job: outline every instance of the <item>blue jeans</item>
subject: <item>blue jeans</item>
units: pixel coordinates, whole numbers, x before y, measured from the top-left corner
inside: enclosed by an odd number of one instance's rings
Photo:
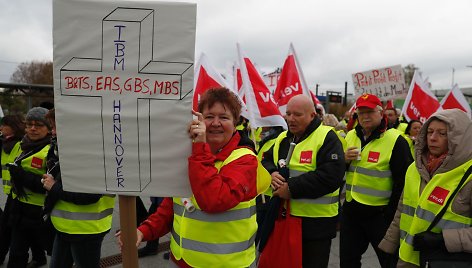
[[[98,236],[91,239],[87,239],[78,241],[71,241],[65,240],[59,233],[55,238],[53,248],[53,252],[52,254],[50,268],[65,268],[72,267],[73,263],[77,268],[99,268],[100,266],[101,247],[104,236]]]

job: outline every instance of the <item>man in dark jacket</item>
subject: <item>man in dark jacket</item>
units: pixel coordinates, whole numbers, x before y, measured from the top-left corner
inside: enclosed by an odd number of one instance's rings
[[[302,259],[303,267],[328,267],[331,241],[336,235],[336,225],[337,221],[339,188],[342,182],[345,169],[343,148],[339,138],[331,127],[323,126],[315,111],[313,104],[309,98],[303,95],[297,95],[290,100],[287,105],[286,116],[289,130],[280,134],[272,148],[264,154],[263,165],[272,176],[273,195],[290,201],[291,215],[302,218]],[[280,168],[279,159],[286,159],[291,142],[296,143],[289,165],[290,177],[284,178],[279,172]]]
[[[383,113],[381,101],[376,95],[364,94],[357,99],[356,104],[359,124],[346,135],[347,149],[345,157],[348,166],[346,174],[346,200],[343,206],[340,237],[340,264],[341,268],[352,267],[361,267],[361,258],[370,243],[376,252],[381,267],[389,267],[395,258],[379,250],[378,246],[394,216],[399,199],[403,190],[405,174],[408,167],[413,161],[407,141],[401,136],[401,132],[395,129],[387,129],[387,120]]]

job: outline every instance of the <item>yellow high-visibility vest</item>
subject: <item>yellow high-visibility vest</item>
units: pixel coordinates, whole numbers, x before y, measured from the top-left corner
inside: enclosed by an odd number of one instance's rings
[[[427,230],[431,223],[438,214],[449,199],[467,170],[472,164],[472,160],[469,161],[454,169],[444,173],[434,175],[425,187],[420,196],[419,191],[421,182],[421,178],[414,161],[409,167],[406,173],[405,184],[403,196],[403,208],[400,220],[400,245],[399,256],[403,261],[414,264],[419,266],[419,252],[414,250],[413,245],[413,239],[415,235]],[[450,205],[441,219],[431,231],[437,233],[444,229],[452,229],[469,228],[472,224],[472,218],[457,214],[452,211],[452,205]],[[462,187],[472,180],[472,174],[466,180]]]
[[[397,127],[396,129],[400,131],[404,134],[406,129],[408,125],[407,123],[400,123]]]
[[[201,210],[193,195],[190,199],[196,209],[192,212],[187,211],[182,203],[181,198],[173,198],[174,219],[170,246],[172,253],[177,260],[183,259],[186,263],[193,267],[248,267],[255,265],[256,255],[254,242],[257,228],[255,198],[249,201],[242,202],[230,210],[220,213],[207,213]],[[225,161],[219,161],[215,162],[215,167],[219,170],[225,165],[245,155],[255,155],[252,151],[246,148],[240,148],[233,151]]]
[[[265,142],[261,148],[259,150],[257,154],[257,157],[260,164],[263,159],[263,154],[266,152],[274,145],[276,138],[275,138]],[[264,195],[271,196],[272,196],[272,189],[270,186],[270,182],[269,185],[265,191],[264,190]],[[269,176],[270,178],[270,173]]]
[[[320,125],[316,130],[311,133],[308,137],[296,145],[293,152],[292,157],[289,163],[289,171],[290,177],[295,177],[307,172],[316,170],[316,157],[319,150],[323,144],[327,135],[333,128],[328,126]],[[315,199],[290,199],[290,214],[296,216],[316,218],[319,217],[332,217],[338,215],[339,188],[335,191]],[[287,136],[287,130],[278,136],[273,149],[274,164],[277,165],[279,158],[278,152],[282,141]]]
[[[47,145],[39,151],[34,154],[27,157],[21,160],[21,165],[24,170],[38,175],[42,175],[46,173],[46,159],[47,155],[50,145]],[[39,206],[43,206],[45,199],[45,193],[36,193],[32,191],[25,187],[25,191],[28,197],[18,197],[18,200],[24,203]],[[18,196],[12,191],[12,197],[15,198]]]
[[[109,230],[111,227],[113,210],[115,202],[114,195],[103,195],[96,203],[85,205],[80,205],[60,200],[56,203],[51,213],[51,220],[54,226],[58,231],[69,234],[95,234],[102,233]]]
[[[18,141],[14,146],[8,155],[2,148],[1,154],[1,158],[2,178],[3,190],[6,195],[10,194],[11,190],[11,178],[10,173],[6,164],[11,163],[13,163],[16,158],[20,155],[22,151],[21,150],[20,141]]]
[[[381,134],[380,138],[371,141],[362,148],[361,155],[361,160],[353,160],[350,165],[346,173],[346,201],[349,202],[353,199],[362,204],[374,206],[380,206],[388,204],[392,191],[393,181],[389,163],[393,149],[397,139],[400,135],[399,131],[395,129],[390,129]],[[349,131],[346,137],[347,147],[357,146],[361,150],[361,141],[356,134],[356,129]]]

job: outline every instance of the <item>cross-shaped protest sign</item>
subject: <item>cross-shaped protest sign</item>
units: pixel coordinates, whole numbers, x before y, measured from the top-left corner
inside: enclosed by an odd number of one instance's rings
[[[63,190],[74,192],[99,193],[115,193],[119,195],[120,224],[122,243],[123,267],[138,267],[136,247],[136,225],[135,196],[187,196],[191,195],[187,171],[187,158],[190,153],[191,142],[187,135],[187,125],[191,118],[191,108],[195,43],[196,13],[196,4],[186,3],[170,3],[154,1],[54,0],[53,5],[54,76],[56,118]]]
[[[182,62],[154,61],[154,55],[155,25],[154,21],[156,14],[155,9],[141,8],[118,7],[103,17],[101,28],[102,35],[101,46],[101,58],[72,57],[60,70],[60,88],[61,94],[78,98],[100,98],[100,109],[104,173],[106,182],[106,191],[119,192],[141,192],[150,182],[152,177],[151,158],[152,160],[151,139],[153,132],[151,126],[152,116],[151,109],[152,103],[156,104],[160,101],[180,101],[192,91],[191,78],[188,82],[183,77],[192,71],[193,62]]]

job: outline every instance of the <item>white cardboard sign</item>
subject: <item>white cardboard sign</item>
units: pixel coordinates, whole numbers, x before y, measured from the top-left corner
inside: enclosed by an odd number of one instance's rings
[[[408,88],[405,84],[404,73],[401,65],[392,66],[365,71],[352,74],[353,83],[356,97],[357,97],[365,93],[377,95],[382,100],[387,100],[400,98],[404,98],[408,92]]]
[[[60,162],[64,189],[68,191],[99,193],[114,193],[124,195],[171,196],[187,196],[191,193],[188,181],[187,164],[191,144],[186,131],[191,115],[196,19],[196,4],[143,1],[54,0],[53,14],[54,64],[54,86]]]

